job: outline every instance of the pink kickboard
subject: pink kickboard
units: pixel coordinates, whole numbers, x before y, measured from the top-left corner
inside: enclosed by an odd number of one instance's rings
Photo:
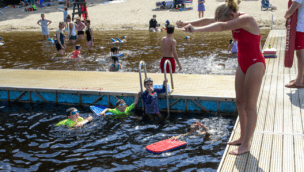
[[[286,40],[285,55],[285,59],[284,63],[285,67],[287,67],[291,68],[293,63],[294,54],[295,46],[296,33],[297,19],[298,10],[296,10],[292,16],[288,19],[287,20],[286,31]],[[288,8],[291,6],[293,1],[291,0],[289,0],[288,4]]]
[[[146,150],[150,152],[156,153],[160,153],[168,151],[179,148],[180,147],[186,146],[187,144],[187,142],[186,142],[175,140],[165,139],[167,140],[160,141],[146,146]]]

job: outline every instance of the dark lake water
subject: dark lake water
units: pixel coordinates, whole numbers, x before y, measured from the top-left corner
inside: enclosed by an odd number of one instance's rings
[[[81,53],[85,57],[83,60],[75,62],[58,58],[57,51],[54,44],[45,41],[41,41],[42,36],[40,31],[32,32],[0,32],[0,35],[3,39],[5,45],[0,45],[0,68],[5,69],[9,68],[18,69],[33,69],[66,70],[99,71],[108,69],[111,62],[107,60],[110,55],[110,48],[114,46],[118,46],[121,53],[128,53],[127,57],[120,61],[123,67],[122,71],[127,72],[134,72],[138,71],[138,64],[143,59],[147,64],[148,72],[160,72],[159,65],[162,55],[160,49],[160,39],[167,34],[165,32],[151,33],[144,30],[139,30],[133,31],[127,30],[125,31],[98,31],[94,32],[95,45],[92,51],[88,52],[84,40],[78,42],[83,48]],[[230,31],[218,33],[195,33],[191,34],[176,30],[174,37],[177,42],[177,52],[183,69],[180,73],[213,74],[234,74],[237,66],[237,59],[231,57],[227,50],[232,35]],[[122,39],[123,36],[127,36],[127,43],[119,44],[112,44],[111,38],[118,38]],[[263,45],[270,30],[261,30],[262,44]],[[217,63],[225,63],[225,69],[218,70]],[[68,46],[65,53],[70,53],[74,50],[74,46]],[[56,32],[50,32],[51,38]],[[184,39],[189,35],[191,39]]]
[[[90,112],[88,107],[79,107],[80,116],[84,117],[93,116],[93,121],[81,129],[70,129],[62,127],[53,127],[58,122],[66,118],[65,110],[71,106],[47,104],[35,104],[19,103],[8,105],[8,102],[0,102],[0,169],[8,171],[216,171],[235,122],[235,118],[212,114],[172,114],[167,122],[160,124],[155,124],[149,121],[142,121],[132,117],[116,120],[108,118],[102,118],[95,115]],[[187,127],[196,121],[200,121],[210,129],[212,134],[209,136],[197,137],[199,136],[189,136],[181,139],[188,143],[187,147],[161,154],[153,154],[146,151],[145,146],[186,132]]]

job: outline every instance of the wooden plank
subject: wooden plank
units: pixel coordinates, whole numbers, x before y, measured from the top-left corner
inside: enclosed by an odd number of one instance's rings
[[[258,167],[259,160],[258,160],[260,156],[261,143],[262,143],[263,134],[259,133],[255,133],[252,139],[252,142],[250,150],[250,155],[249,153],[248,159],[245,170],[247,172],[257,171]]]
[[[273,135],[272,149],[271,158],[271,162],[270,171],[273,172],[282,172],[282,154],[283,146],[282,144],[283,140],[283,135],[279,134],[280,135],[276,134],[278,135]]]
[[[278,72],[277,79],[277,93],[275,110],[274,123],[273,132],[283,133],[283,106],[284,105],[283,100],[284,87],[283,78],[281,71],[283,71],[284,61],[284,57],[285,53],[284,49],[285,45],[285,37],[282,37],[280,41],[281,45],[282,46],[277,49],[279,49],[278,54],[278,69],[277,74]],[[282,158],[283,144],[282,146],[283,139],[283,135],[274,135],[273,138],[272,148],[271,163],[271,167],[270,171],[277,172],[281,172],[282,170]],[[286,33],[282,31],[281,30],[281,34],[285,35]]]
[[[303,128],[301,112],[300,105],[299,93],[299,89],[292,89],[291,94],[292,107],[293,123],[293,133],[300,134],[304,133],[303,132]],[[301,172],[304,171],[303,166],[303,144],[302,145],[301,141],[303,142],[303,136],[294,136],[294,145],[295,167],[295,171]]]
[[[271,80],[270,89],[267,107],[266,118],[264,127],[263,129],[261,125],[259,130],[269,132],[273,132],[274,124],[274,119],[276,102],[277,88],[277,78],[279,60],[281,57],[281,52],[277,53],[277,58],[273,59],[273,70],[268,72],[267,75],[270,74],[271,76]],[[263,140],[262,141],[261,154],[259,158],[259,165],[260,169],[257,170],[260,171],[269,171],[270,168],[272,148],[273,134],[264,134]],[[279,49],[281,48],[281,37],[280,39],[281,33],[282,32],[278,31],[277,36],[278,38],[276,43],[274,44],[274,48]]]
[[[303,136],[294,136],[295,155],[295,168],[297,172],[303,172],[304,170],[304,164],[303,166],[304,158],[304,143],[303,145],[304,141]]]
[[[293,136],[289,135],[284,135],[283,146],[283,171],[287,171],[294,172],[294,151],[293,140]],[[292,133],[293,129],[292,124],[293,119],[292,116],[291,106],[292,106],[289,95],[291,94],[291,89],[287,88],[284,86],[284,118],[283,116],[284,120],[283,129],[284,133]],[[284,78],[284,85],[289,82],[290,80],[290,68],[284,68],[284,73],[285,71]]]

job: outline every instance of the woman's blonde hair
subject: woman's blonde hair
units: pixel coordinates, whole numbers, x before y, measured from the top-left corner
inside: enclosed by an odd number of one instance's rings
[[[218,20],[219,20],[220,17],[224,16],[228,18],[230,17],[230,12],[237,12],[239,8],[238,9],[238,5],[237,0],[226,0],[225,3],[221,3],[216,9],[215,14],[215,19]]]

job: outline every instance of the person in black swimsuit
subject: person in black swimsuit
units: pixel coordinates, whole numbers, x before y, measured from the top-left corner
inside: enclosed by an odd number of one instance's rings
[[[94,42],[92,30],[90,27],[90,20],[86,20],[85,23],[85,24],[87,28],[85,32],[86,34],[86,44],[88,48],[88,50],[91,50],[93,46]]]
[[[65,27],[65,22],[60,22],[59,24],[59,28],[56,32],[56,35],[57,39],[55,43],[56,43],[56,47],[58,52],[58,54],[63,55],[65,52],[66,44],[65,46],[64,37],[63,30]]]

